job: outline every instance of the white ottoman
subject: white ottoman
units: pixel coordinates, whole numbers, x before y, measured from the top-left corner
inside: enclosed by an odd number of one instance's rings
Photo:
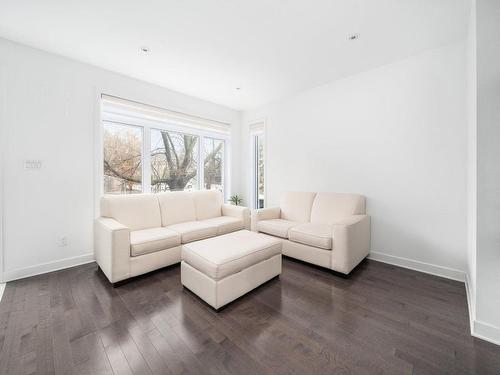
[[[281,240],[261,234],[243,230],[220,236],[182,245],[181,280],[182,284],[210,305],[217,309],[238,298],[281,273]]]

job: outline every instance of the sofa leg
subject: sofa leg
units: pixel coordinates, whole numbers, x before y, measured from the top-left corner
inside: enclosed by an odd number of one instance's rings
[[[122,280],[114,283],[112,283],[112,287],[115,288],[116,288],[123,285],[127,283],[128,280]]]
[[[331,270],[331,274],[338,277],[345,279],[348,279],[350,275],[351,274],[345,274],[337,271]]]

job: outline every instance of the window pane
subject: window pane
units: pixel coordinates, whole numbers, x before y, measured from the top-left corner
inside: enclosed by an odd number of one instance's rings
[[[104,154],[104,193],[121,194],[138,193],[142,192],[142,129],[134,126],[120,125],[106,122],[103,124],[104,130],[103,140]]]
[[[197,189],[197,173],[198,137],[171,131],[163,131],[155,129],[151,129],[151,188],[152,192],[192,190]]]
[[[224,150],[224,142],[223,140],[205,137],[203,140],[203,149],[204,171],[204,188],[208,190],[217,190],[223,192]]]
[[[264,136],[260,134],[257,138],[257,197],[257,208],[264,208]]]

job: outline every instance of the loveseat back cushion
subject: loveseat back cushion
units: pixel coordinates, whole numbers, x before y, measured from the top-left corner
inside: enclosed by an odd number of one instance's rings
[[[173,192],[157,193],[161,212],[162,225],[164,226],[180,223],[194,221],[196,220],[196,213],[194,197],[192,192],[175,191]]]
[[[219,191],[211,190],[206,190],[204,191],[200,191],[192,192],[195,204],[196,212],[196,220],[202,220],[209,219],[221,216],[222,214],[222,195]]]
[[[352,215],[365,214],[365,197],[359,194],[337,193],[317,193],[312,206],[311,217],[311,222],[314,223],[333,224],[339,220],[348,217]]]
[[[161,227],[161,218],[159,204],[156,195],[152,194],[132,194],[128,195],[104,195],[101,199],[101,216],[113,218],[120,223],[126,226],[133,231],[157,227]]]
[[[297,222],[309,222],[311,213],[312,206],[316,193],[310,192],[283,192],[280,197],[281,219]]]

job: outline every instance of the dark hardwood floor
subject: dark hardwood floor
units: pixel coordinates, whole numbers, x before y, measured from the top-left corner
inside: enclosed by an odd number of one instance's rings
[[[282,275],[236,301],[217,313],[181,286],[179,266],[167,268],[133,280],[113,289],[95,263],[8,283],[0,307],[0,373],[5,374],[112,374],[362,374],[500,374],[500,347],[470,337],[464,284],[372,261],[364,261],[349,278],[345,279],[311,266],[285,259]]]

